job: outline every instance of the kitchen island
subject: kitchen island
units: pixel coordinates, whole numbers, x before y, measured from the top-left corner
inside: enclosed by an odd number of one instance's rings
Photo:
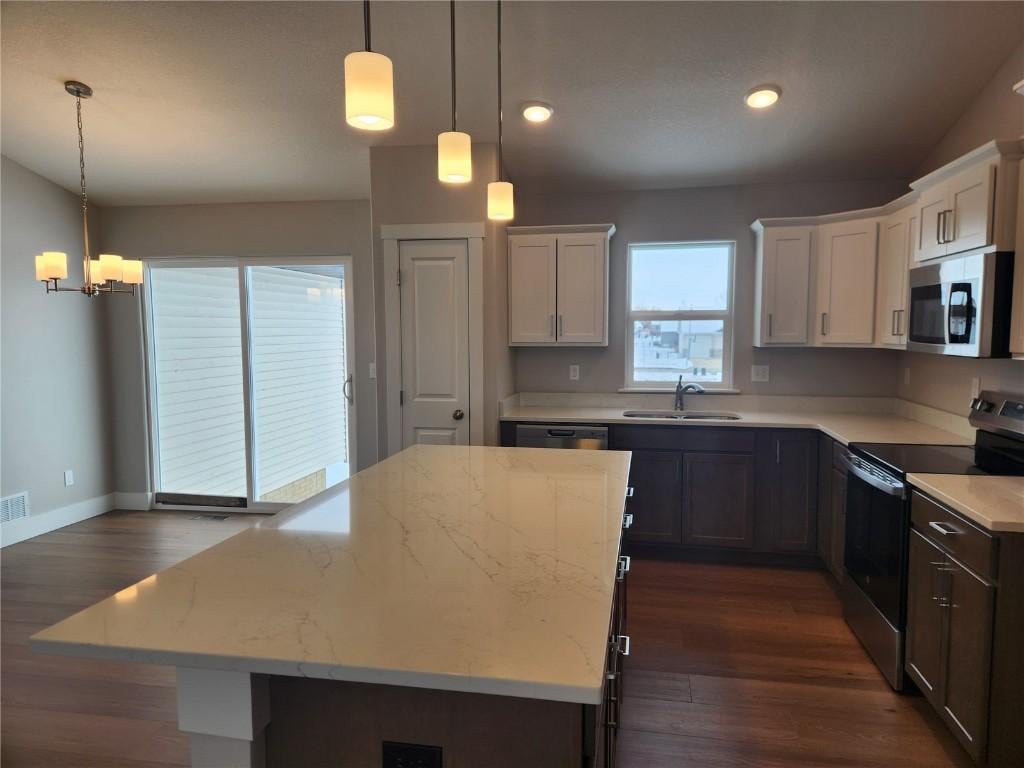
[[[380,766],[387,741],[442,748],[446,765],[588,765],[600,758],[609,670],[618,670],[620,546],[630,453],[416,445],[262,524],[142,581],[32,637],[33,648],[41,651],[178,667],[179,727],[192,735],[193,766],[307,765]]]

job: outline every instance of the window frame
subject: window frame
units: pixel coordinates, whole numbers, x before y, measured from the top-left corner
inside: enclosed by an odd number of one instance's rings
[[[674,390],[676,384],[669,382],[635,381],[633,328],[636,321],[651,320],[671,321],[676,320],[721,320],[723,324],[723,358],[721,382],[699,382],[707,391],[733,393],[737,391],[733,388],[735,309],[736,240],[689,240],[683,241],[633,242],[627,244],[624,342],[625,346],[624,391],[638,391],[661,392]],[[633,256],[635,251],[687,246],[724,246],[729,250],[727,298],[727,308],[722,310],[633,311],[632,306]]]

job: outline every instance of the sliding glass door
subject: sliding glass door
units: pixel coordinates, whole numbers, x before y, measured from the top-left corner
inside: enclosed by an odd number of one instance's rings
[[[332,259],[215,261],[210,259],[150,262],[146,306],[151,412],[151,448],[158,505],[231,506],[270,510],[302,500],[347,478],[354,461],[351,437],[354,427],[352,287],[350,259]]]

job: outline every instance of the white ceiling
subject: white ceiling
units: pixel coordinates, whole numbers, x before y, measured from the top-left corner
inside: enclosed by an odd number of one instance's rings
[[[530,184],[648,188],[791,180],[907,177],[1024,36],[1024,3],[945,2],[837,3],[505,2],[505,161],[513,180]],[[343,121],[342,58],[363,44],[360,2],[2,2],[2,149],[6,155],[72,190],[78,185],[73,101],[62,89],[64,79],[77,78],[95,87],[95,97],[84,105],[90,193],[101,204],[133,204],[360,198],[369,194],[369,144],[429,144],[450,121],[447,2],[376,2],[372,4],[374,48],[394,58],[398,125],[386,136],[351,131]],[[490,2],[459,3],[459,124],[479,141],[495,141],[495,5]],[[770,111],[754,114],[741,103],[752,85],[766,81],[781,84],[784,98]],[[547,125],[525,125],[515,107],[533,97],[554,103],[556,117]]]

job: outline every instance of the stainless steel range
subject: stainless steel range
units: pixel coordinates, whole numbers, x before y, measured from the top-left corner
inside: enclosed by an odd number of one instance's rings
[[[851,443],[843,459],[848,471],[845,557],[846,583],[843,590],[844,613],[846,620],[894,689],[903,689],[904,634],[906,627],[907,572],[910,522],[910,495],[905,476],[911,473],[1024,475],[1024,396],[984,391],[971,405],[969,420],[977,430],[975,446]]]

